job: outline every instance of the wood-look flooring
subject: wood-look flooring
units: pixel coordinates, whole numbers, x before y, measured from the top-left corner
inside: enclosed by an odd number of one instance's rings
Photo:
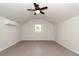
[[[77,54],[67,49],[53,41],[22,41],[9,48],[1,52],[0,51],[0,56],[79,56]]]

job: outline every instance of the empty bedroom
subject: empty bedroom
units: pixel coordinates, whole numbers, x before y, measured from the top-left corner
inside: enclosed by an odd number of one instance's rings
[[[0,56],[79,56],[79,3],[0,3]]]

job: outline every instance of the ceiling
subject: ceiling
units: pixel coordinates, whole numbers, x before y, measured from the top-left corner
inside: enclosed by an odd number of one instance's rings
[[[47,8],[49,9],[45,10],[44,9],[45,15],[40,14],[38,15],[33,15],[33,12],[27,11],[27,9],[34,8],[33,4],[31,3],[0,3],[0,16],[7,17],[7,18],[20,23],[23,24],[23,23],[32,19],[43,19],[53,23],[54,24],[55,24],[64,20],[66,20],[70,18],[79,14],[79,3],[39,3],[40,5],[40,7],[47,6],[49,7]]]

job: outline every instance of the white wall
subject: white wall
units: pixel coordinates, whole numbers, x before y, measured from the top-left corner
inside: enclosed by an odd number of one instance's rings
[[[22,40],[54,40],[54,33],[53,24],[52,24],[49,22],[43,19],[33,19],[31,20],[30,20],[22,25],[22,34],[21,32],[22,36]],[[42,26],[42,31],[39,33],[35,33],[34,28],[35,23],[36,24],[41,24]]]
[[[16,26],[6,25],[5,22],[9,20],[10,19],[8,19],[1,17],[0,18],[0,51],[1,51],[11,46],[20,41],[20,34],[19,36],[20,32],[19,28],[20,30],[20,27],[18,23]]]
[[[79,54],[79,15],[77,16],[76,16],[72,18],[67,20],[55,25],[56,37],[56,41],[67,48]]]

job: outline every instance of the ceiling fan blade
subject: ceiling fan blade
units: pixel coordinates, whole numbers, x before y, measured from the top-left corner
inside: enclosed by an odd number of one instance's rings
[[[33,14],[36,15],[36,13]]]
[[[39,4],[35,3],[34,2],[35,10],[39,10],[40,9]]]
[[[29,11],[35,11],[35,9],[26,9]]]
[[[34,3],[34,5],[35,7],[40,6],[36,3]]]
[[[40,8],[40,10],[44,10],[49,8],[46,6],[47,7]]]
[[[35,2],[34,4],[35,8],[37,5]]]
[[[44,12],[40,11],[41,14],[46,14]]]

